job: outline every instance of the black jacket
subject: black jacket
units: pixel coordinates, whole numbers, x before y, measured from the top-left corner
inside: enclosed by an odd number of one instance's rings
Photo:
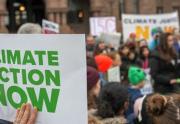
[[[14,123],[10,122],[3,120],[0,119],[0,124],[12,124]]]
[[[170,82],[173,78],[174,79],[180,78],[180,67],[178,63],[178,59],[174,59],[173,61],[169,62],[168,62],[161,58],[158,51],[154,51],[151,56],[150,62],[151,74],[152,77],[154,81],[154,88],[155,92],[164,93],[162,94],[171,93],[179,92],[180,90],[180,85],[178,84],[173,84],[175,85],[170,84]]]

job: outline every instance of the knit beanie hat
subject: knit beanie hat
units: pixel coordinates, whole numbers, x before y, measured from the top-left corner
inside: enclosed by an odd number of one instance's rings
[[[157,34],[157,33],[161,33],[162,31],[163,30],[159,27],[156,27],[152,29],[151,34],[153,36]]]
[[[95,68],[88,66],[87,69],[87,89],[90,90],[98,83],[99,78],[99,74],[97,70]]]
[[[137,67],[131,66],[129,69],[128,73],[128,77],[130,84],[134,85],[138,85],[140,83],[144,80],[145,80],[146,75],[145,74],[143,70]]]
[[[134,33],[130,33],[129,37],[132,38],[136,38],[136,34]]]
[[[113,62],[113,60],[109,57],[105,55],[97,55],[96,57],[95,55],[95,60],[98,67],[99,72],[106,73],[111,66]]]

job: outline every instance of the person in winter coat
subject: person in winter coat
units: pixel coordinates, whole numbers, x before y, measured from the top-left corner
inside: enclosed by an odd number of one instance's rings
[[[86,58],[87,66],[94,67],[92,68],[98,69],[98,68],[95,61],[94,57],[92,57],[88,55],[86,55]]]
[[[87,88],[88,104],[88,110],[92,109],[96,109],[97,108],[96,101],[97,98],[99,94],[101,88],[100,85],[100,79],[98,71],[94,68],[89,66],[87,68]]]
[[[140,46],[140,51],[139,56],[136,63],[138,63],[138,64],[141,68],[145,70],[145,69],[149,69],[150,65],[150,51],[148,47],[149,46],[142,46],[141,48]]]
[[[180,96],[179,94],[175,94],[163,95],[159,94],[155,93],[157,94],[152,94],[142,98],[138,99],[135,104],[134,108],[136,109],[138,124],[179,124],[180,122],[180,104],[179,106],[180,100]]]
[[[124,63],[125,65],[128,61],[128,57],[130,50],[128,46],[129,45],[124,44],[126,45],[121,46],[119,49],[119,53],[121,57],[123,65]]]
[[[108,70],[109,69],[112,67],[113,61],[109,56],[101,54],[102,55],[99,55],[95,56],[95,61],[97,65],[98,69],[99,72],[106,73]]]
[[[124,116],[124,114],[127,109],[128,105],[128,101],[129,97],[127,88],[123,86],[118,83],[112,82],[110,82],[104,86],[100,92],[97,102],[97,111],[95,111],[91,113],[88,114],[95,117],[102,123],[100,124],[126,124],[128,123]]]
[[[92,35],[88,35],[86,39],[86,50],[88,55],[92,57],[93,55],[94,50],[95,46],[95,42],[96,44],[94,37]]]
[[[88,124],[102,124],[96,117],[92,115],[88,115]]]
[[[136,100],[137,99],[143,96],[141,93],[140,89],[143,88],[143,87],[145,83],[144,83],[146,76],[143,70],[137,67],[133,66],[132,65],[129,69],[128,73],[128,77],[130,85],[128,88],[128,92],[130,95],[129,102],[129,106],[127,111],[126,112],[126,118],[128,119],[129,123],[130,124],[134,124],[135,117],[134,115],[134,111],[133,107]]]
[[[93,56],[96,56],[102,54],[106,54],[108,52],[106,51],[107,49],[106,50],[107,46],[106,46],[105,42],[101,41],[99,42],[95,45],[95,46],[93,54]]]
[[[108,56],[112,59],[113,63],[112,61],[112,67],[120,67],[122,64],[121,58],[118,52],[114,51],[109,53],[108,52]]]
[[[129,67],[129,58],[128,58],[130,51],[130,49],[127,44],[122,45],[119,49],[119,53],[121,57],[122,64],[120,70],[122,83],[126,85],[128,84],[128,80],[127,75],[128,75],[128,71],[127,71]]]
[[[174,40],[175,40],[174,43],[174,47],[179,57],[180,57],[180,34],[178,34],[180,33],[176,34]]]
[[[159,37],[162,32],[162,29],[159,27],[155,27],[157,28],[153,28],[151,32],[151,34],[153,38],[153,39],[149,44],[149,49],[152,51],[156,49],[159,43]]]
[[[128,67],[133,65],[136,66],[137,64],[137,55],[135,51],[130,51],[129,55],[128,56],[129,60],[128,63]]]
[[[101,83],[102,86],[106,84],[107,82],[107,74],[108,70],[112,67],[113,61],[111,58],[106,55],[101,54],[96,56],[95,57],[95,61],[97,65],[100,77]]]
[[[26,23],[24,24],[19,28],[17,33],[20,34],[42,34],[42,29],[40,25],[39,24],[31,23]]]
[[[154,81],[154,88],[155,92],[164,93],[162,94],[171,93],[176,93],[180,91],[180,85],[178,84],[180,76],[180,68],[177,54],[176,53],[173,46],[174,41],[173,36],[171,33],[164,33],[160,35],[160,43],[159,41],[158,49],[152,53],[151,58],[151,68],[150,66],[151,71],[150,72],[152,77]]]

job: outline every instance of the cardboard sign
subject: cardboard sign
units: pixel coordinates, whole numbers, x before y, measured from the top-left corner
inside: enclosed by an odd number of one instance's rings
[[[85,35],[55,35],[0,35],[0,79],[0,119],[11,121],[13,121],[15,118],[16,109],[21,107],[22,103],[30,103],[38,108],[38,116],[36,124],[87,124],[87,101],[86,70],[85,39]],[[81,56],[81,58],[75,56]]]
[[[123,14],[122,19],[123,27],[123,31],[124,41],[127,41],[128,38],[131,33],[135,33],[137,37],[137,39],[144,39],[148,41],[150,41],[152,40],[152,36],[151,32],[153,28],[160,28],[165,32],[173,32],[175,30],[179,30],[179,20],[178,13],[176,12],[167,14],[149,15],[135,15]]]
[[[120,82],[121,81],[120,78],[120,68],[118,67],[113,67],[115,68],[110,68],[108,71],[108,81],[111,82]]]
[[[101,33],[112,33],[116,32],[116,18],[114,17],[91,17],[90,20],[90,31],[93,36],[100,36]]]
[[[44,20],[42,21],[42,25],[43,33],[46,34],[56,34],[60,32],[59,29],[59,24],[46,20]]]
[[[103,33],[100,35],[100,39],[106,43],[111,45],[117,50],[118,49],[120,45],[121,33]]]
[[[141,93],[144,95],[146,95],[150,94],[154,92],[153,88],[152,81],[150,73],[150,69],[145,69],[144,71],[146,74],[146,78],[144,87],[141,89]]]

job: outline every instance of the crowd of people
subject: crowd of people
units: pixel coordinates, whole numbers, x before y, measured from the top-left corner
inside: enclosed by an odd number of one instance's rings
[[[169,32],[164,32],[159,28],[153,28],[152,33],[153,41],[138,40],[135,33],[131,33],[128,40],[123,42],[118,49],[117,49],[110,44],[102,41],[96,41],[92,36],[88,36],[86,41],[87,45],[87,66],[88,74],[87,72],[88,94],[89,124],[162,124],[176,124],[180,123],[180,62],[180,36],[178,32],[168,33]],[[115,67],[119,67],[120,75],[119,75],[121,80],[118,82],[109,82],[107,74],[109,72],[107,71]],[[145,94],[141,91],[145,86],[147,82],[147,77],[150,77],[150,83],[152,87],[152,91]]]
[[[100,40],[96,41],[94,37],[90,35],[86,37],[87,75],[87,89],[88,111],[88,124],[179,124],[180,122],[180,58],[180,36],[177,32],[171,33],[165,33],[159,28],[154,28],[152,31],[153,41],[137,40],[136,35],[137,34],[131,33],[128,40],[121,43],[117,50],[113,45]],[[34,124],[38,112],[37,108],[31,109],[30,104],[24,104],[17,112],[14,124]],[[112,82],[108,81],[108,70],[115,67],[119,67],[120,75],[119,73],[120,81],[118,82]],[[19,29],[18,33],[38,33],[42,32],[39,26],[35,25],[26,25]],[[151,79],[149,80],[153,90],[147,94],[143,94],[142,90],[146,84],[148,74]],[[7,124],[10,122],[2,121],[2,124]]]

